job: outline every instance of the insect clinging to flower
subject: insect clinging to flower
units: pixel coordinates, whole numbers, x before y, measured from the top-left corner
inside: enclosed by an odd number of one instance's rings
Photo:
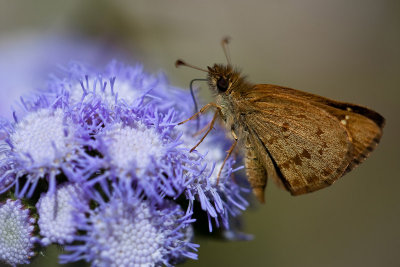
[[[380,114],[368,108],[353,104],[333,100],[309,93],[281,86],[268,84],[252,84],[237,70],[233,69],[227,47],[228,37],[222,40],[222,46],[227,59],[227,65],[215,64],[211,67],[204,69],[188,64],[181,60],[176,60],[176,66],[182,65],[203,71],[207,73],[207,81],[210,89],[216,93],[215,101],[206,105],[191,117],[181,124],[193,119],[211,107],[217,109],[207,131],[193,150],[200,144],[211,130],[218,117],[222,119],[228,131],[230,131],[234,140],[232,145],[227,154],[226,160],[231,155],[238,143],[245,153],[245,163],[247,176],[255,195],[260,202],[264,202],[264,193],[268,177],[270,177],[293,195],[298,195],[312,192],[328,186],[353,169],[367,158],[380,141],[385,120]]]

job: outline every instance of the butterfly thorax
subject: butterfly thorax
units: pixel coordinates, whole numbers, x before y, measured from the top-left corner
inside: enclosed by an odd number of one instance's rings
[[[221,107],[221,117],[229,131],[233,130],[242,142],[245,139],[246,131],[243,126],[245,125],[240,120],[240,112],[238,112],[239,104],[241,97],[240,97],[245,91],[254,86],[246,80],[246,77],[241,74],[239,70],[235,69],[230,65],[215,64],[213,67],[208,67],[209,74],[208,75],[208,80],[209,86],[215,95],[216,104]]]

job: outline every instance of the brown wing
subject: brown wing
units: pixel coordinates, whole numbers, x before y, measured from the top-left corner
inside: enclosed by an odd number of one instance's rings
[[[265,166],[268,173],[276,172],[290,192],[295,195],[314,191],[329,185],[342,176],[352,159],[353,148],[350,135],[343,124],[333,115],[317,105],[313,105],[298,97],[265,91],[263,87],[257,86],[254,90],[250,90],[242,95],[240,106],[247,107],[240,109],[241,119],[245,125],[259,158],[270,157],[275,169]]]
[[[261,203],[265,203],[264,193],[267,182],[267,175],[271,176],[274,180],[279,182],[278,185],[284,186],[275,171],[276,169],[270,156],[267,154],[260,157],[257,152],[257,146],[261,145],[258,139],[254,135],[250,135],[246,141],[245,146],[245,152],[246,150],[245,159],[246,173],[250,184],[251,184],[254,194]]]
[[[260,160],[260,158],[257,154],[253,146],[251,145],[246,147],[245,163],[246,169],[246,174],[251,185],[253,190],[253,192],[256,197],[261,203],[265,203],[264,193],[267,182],[267,174],[266,169]],[[273,165],[272,168],[273,171]]]
[[[386,120],[378,113],[365,107],[353,104],[336,101],[316,95],[293,89],[274,85],[262,84],[264,85],[255,85],[254,92],[258,95],[273,95],[283,97],[283,96],[300,99],[327,111],[329,113],[337,118],[346,128],[350,136],[353,149],[352,160],[344,173],[344,174],[350,171],[359,164],[366,159],[378,144],[382,135],[382,130]]]

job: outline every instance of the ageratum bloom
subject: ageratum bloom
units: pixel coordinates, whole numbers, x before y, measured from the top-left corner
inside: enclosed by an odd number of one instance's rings
[[[105,178],[109,180],[118,180],[129,184],[133,184],[137,185],[145,191],[147,195],[154,197],[161,201],[165,195],[175,198],[179,196],[185,189],[185,185],[192,179],[190,172],[184,170],[184,164],[190,161],[193,166],[197,163],[191,161],[188,153],[178,147],[182,143],[179,139],[181,135],[174,129],[175,123],[173,122],[174,114],[173,109],[166,113],[159,112],[151,105],[147,105],[140,113],[137,109],[133,110],[120,110],[118,116],[113,116],[112,122],[105,122],[103,127],[96,136],[97,145],[96,150],[103,156],[103,165],[104,173],[91,181],[93,183]]]
[[[83,115],[78,113],[74,114],[66,103],[64,95],[60,95],[56,101],[51,103],[49,98],[42,95],[37,98],[22,100],[22,110],[20,115],[14,114],[14,122],[6,124],[0,125],[2,132],[6,133],[5,141],[1,145],[1,152],[4,158],[0,162],[0,169],[4,170],[0,178],[1,184],[5,185],[3,189],[7,189],[11,185],[16,184],[16,195],[22,197],[24,196],[31,197],[41,179],[45,179],[49,184],[49,189],[53,194],[56,186],[56,176],[63,174],[69,179],[74,180],[79,178],[79,175],[73,176],[74,172],[84,166],[90,166],[91,158],[84,153],[81,139],[88,135],[85,131],[81,129],[80,121]]]
[[[40,231],[40,235],[43,236],[41,243],[44,245],[48,245],[54,243],[62,245],[73,241],[76,230],[76,217],[85,216],[77,210],[73,204],[74,202],[78,201],[82,204],[80,205],[89,204],[85,197],[82,188],[77,184],[69,183],[65,183],[59,186],[58,186],[55,193],[46,192],[42,194],[36,206],[39,217],[38,224]]]
[[[21,202],[21,200],[13,200],[9,199],[4,203],[0,204],[0,260],[10,265],[15,266],[21,264],[28,264],[35,254],[33,250],[38,238],[33,235],[35,219],[30,214],[29,209],[25,208]]]
[[[197,245],[190,243],[193,232],[189,223],[193,222],[190,212],[183,212],[179,205],[171,201],[165,201],[161,204],[153,202],[149,199],[144,199],[142,194],[134,191],[123,192],[115,186],[111,195],[102,196],[97,192],[87,192],[91,197],[91,201],[97,203],[96,208],[90,208],[86,205],[76,204],[81,208],[81,212],[90,215],[85,218],[80,217],[78,221],[78,228],[86,233],[82,235],[77,235],[74,240],[79,240],[80,244],[65,246],[66,252],[70,250],[71,254],[61,255],[61,262],[64,263],[83,259],[89,262],[94,266],[158,266],[162,264],[168,266],[184,257],[196,259],[197,255],[192,252],[196,250]]]
[[[15,122],[0,122],[0,134],[5,137],[0,142],[0,191],[13,193],[18,197],[27,197],[36,204],[41,245],[46,246],[52,243],[62,244],[69,253],[61,256],[62,263],[77,261],[84,259],[94,266],[153,266],[178,264],[185,258],[195,259],[197,245],[191,243],[194,235],[193,224],[196,218],[207,217],[210,231],[215,227],[225,230],[229,239],[240,238],[235,227],[231,227],[230,222],[235,222],[248,204],[244,196],[250,191],[241,182],[234,169],[235,157],[229,158],[217,179],[231,141],[226,139],[224,131],[217,126],[196,150],[189,152],[199,139],[197,124],[203,129],[211,119],[208,115],[202,115],[200,121],[191,121],[183,125],[177,123],[193,115],[192,99],[189,92],[170,86],[164,75],[151,75],[144,72],[142,66],[129,67],[113,61],[103,72],[78,64],[71,64],[62,75],[53,76],[48,87],[22,100],[22,112],[15,112]],[[194,206],[200,206],[202,210],[194,210]]]

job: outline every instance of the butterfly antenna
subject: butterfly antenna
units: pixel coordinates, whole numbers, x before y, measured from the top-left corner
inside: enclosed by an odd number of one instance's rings
[[[180,60],[180,59],[175,62],[175,67],[184,66],[195,69],[205,72],[209,73],[207,72],[210,72],[206,70],[201,68],[187,63],[182,60]]]
[[[230,37],[226,37],[222,39],[221,43],[225,56],[227,60],[228,65],[232,65],[231,62],[230,54],[229,52],[228,45],[231,38]]]

